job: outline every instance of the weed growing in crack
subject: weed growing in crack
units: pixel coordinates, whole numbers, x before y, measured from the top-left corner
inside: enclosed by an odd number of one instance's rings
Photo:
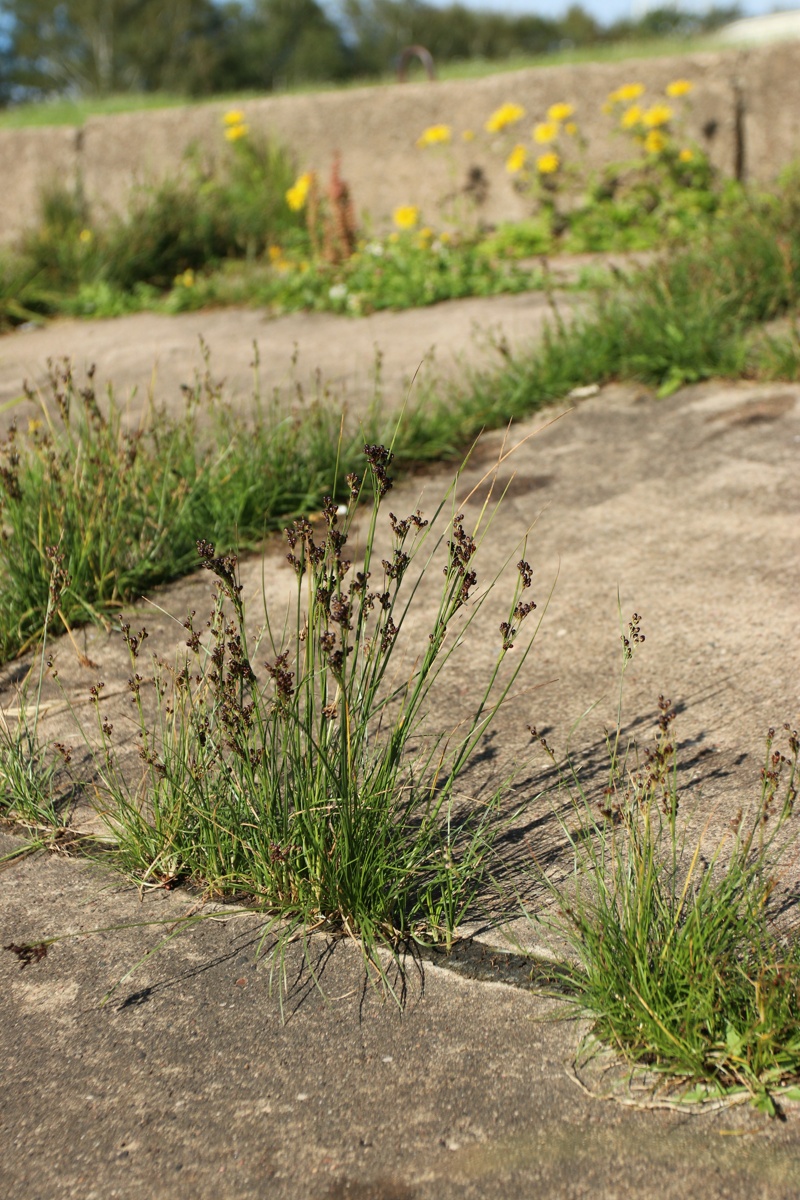
[[[501,371],[477,376],[459,397],[458,413],[481,412],[488,427],[502,415],[519,419],[546,402],[563,398],[575,386],[606,383],[617,379],[641,381],[666,396],[689,384],[716,377],[797,377],[797,345],[785,338],[753,338],[763,324],[796,309],[800,274],[800,240],[797,235],[798,177],[788,176],[769,203],[754,197],[740,203],[726,218],[642,268],[617,276],[611,284],[597,288],[588,306],[565,322],[558,318],[547,327],[541,342],[528,352],[509,356]]]
[[[129,685],[138,718],[139,769],[132,772],[115,747],[113,730],[97,710],[101,749],[96,753],[100,809],[117,840],[117,863],[142,885],[169,886],[188,880],[210,895],[248,897],[282,923],[282,937],[315,929],[357,936],[372,962],[377,944],[397,945],[409,939],[451,942],[487,877],[493,841],[499,829],[502,788],[481,803],[465,800],[459,781],[526,659],[533,637],[507,662],[514,640],[536,606],[526,598],[534,578],[528,561],[520,559],[506,619],[497,631],[497,656],[467,718],[453,730],[431,729],[426,723],[441,672],[461,644],[497,580],[478,581],[479,546],[496,512],[485,505],[474,528],[456,508],[444,533],[432,533],[446,500],[429,521],[417,510],[402,518],[389,513],[390,545],[384,558],[378,548],[378,514],[391,487],[392,451],[373,443],[365,446],[366,475],[348,474],[348,511],[328,497],[318,526],[301,517],[284,531],[295,584],[291,614],[280,628],[268,611],[260,636],[249,638],[237,559],[199,540],[199,558],[215,579],[215,605],[205,626],[191,613],[184,623],[189,656],[172,667],[156,661],[152,680],[141,663],[145,633],[122,626],[133,666]],[[420,584],[421,570],[442,569],[442,589],[424,637],[405,629]],[[355,519],[363,530],[363,551],[352,562],[350,544]]]
[[[225,546],[255,544],[287,517],[318,507],[338,460],[348,470],[361,462],[361,443],[352,429],[342,430],[342,411],[323,395],[308,402],[302,392],[293,404],[277,396],[261,401],[257,376],[252,417],[245,422],[222,403],[221,388],[212,378],[205,346],[205,369],[185,392],[185,408],[176,418],[160,410],[146,411],[138,425],[130,426],[124,407],[112,396],[97,396],[92,368],[83,386],[75,376],[69,359],[51,363],[47,398],[28,389],[27,398],[37,408],[23,431],[14,421],[0,444],[0,565],[5,581],[0,597],[0,662],[22,652],[42,636],[48,601],[50,574],[47,546],[58,545],[70,580],[48,618],[64,631],[89,620],[106,623],[122,604],[152,587],[184,574],[196,565],[196,540],[202,533]]]
[[[562,775],[562,788],[570,794],[572,818],[561,822],[574,858],[574,874],[562,883],[547,881],[560,913],[554,924],[573,947],[579,965],[567,973],[578,1004],[595,1019],[595,1035],[631,1061],[684,1084],[683,1100],[744,1094],[765,1112],[775,1116],[782,1094],[800,1098],[800,946],[796,934],[776,925],[776,898],[789,850],[797,845],[791,826],[797,791],[799,738],[787,725],[783,749],[770,728],[759,796],[748,814],[740,810],[723,836],[709,845],[710,816],[699,838],[689,840],[682,816],[671,702],[661,696],[655,744],[638,764],[631,749],[620,752],[619,726],[610,743],[609,781],[597,799],[588,794],[571,764]],[[640,637],[639,618],[634,618],[624,641],[624,669]]]
[[[18,690],[16,712],[0,711],[0,817],[47,835],[68,822],[64,804],[58,802],[56,780],[61,765],[68,766],[71,760],[71,750],[63,744],[43,745],[39,733],[42,690],[45,668],[53,665],[47,657],[48,631],[70,581],[64,566],[64,556],[58,546],[46,546],[45,555],[50,568],[50,575],[35,696],[29,700],[30,674]]]

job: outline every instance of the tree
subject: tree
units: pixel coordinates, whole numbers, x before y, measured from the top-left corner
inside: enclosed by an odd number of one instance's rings
[[[256,0],[248,9],[239,7],[240,21],[228,49],[230,70],[239,77],[238,86],[270,90],[292,84],[317,80],[336,80],[350,73],[351,58],[343,39],[341,29],[325,12],[317,0]]]
[[[442,9],[420,0],[342,0],[341,9],[347,35],[352,42],[358,70],[363,73],[381,74],[390,69],[399,51],[408,44],[423,44],[438,62],[473,58],[500,59],[521,53],[543,53],[557,45],[564,35],[558,22],[535,16],[514,16],[485,11],[477,11],[456,2]]]
[[[10,64],[11,85],[17,93],[39,96],[51,93],[103,94],[128,90],[155,90],[194,91],[213,90],[220,49],[215,35],[225,21],[225,12],[208,0],[7,0],[1,0],[0,11],[8,29],[7,57]]]

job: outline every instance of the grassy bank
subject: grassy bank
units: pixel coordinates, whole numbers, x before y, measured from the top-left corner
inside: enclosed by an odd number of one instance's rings
[[[358,216],[337,157],[324,177],[315,163],[298,176],[291,152],[254,134],[242,109],[229,109],[220,122],[218,154],[207,159],[197,148],[188,151],[180,172],[153,186],[135,188],[126,213],[98,216],[81,191],[55,186],[42,194],[39,222],[0,258],[0,328],[53,315],[109,317],[147,309],[170,314],[224,304],[256,304],[276,313],[299,310],[330,311],[359,316],[383,309],[415,307],[467,296],[486,296],[548,287],[548,271],[537,258],[571,253],[671,249],[735,218],[753,199],[739,185],[722,179],[687,133],[693,83],[678,78],[653,95],[638,81],[611,90],[602,107],[620,159],[590,171],[580,105],[559,101],[537,115],[548,117],[526,130],[526,107],[510,100],[486,115],[476,129],[461,129],[457,116],[414,133],[419,169],[463,139],[483,146],[491,164],[448,192],[429,213],[397,196],[392,232],[376,235]],[[482,203],[494,173],[513,183],[529,216],[495,229],[484,226]]]
[[[572,945],[576,965],[563,973],[564,984],[594,1023],[593,1038],[626,1057],[640,1085],[665,1105],[713,1107],[748,1100],[770,1116],[780,1113],[783,1099],[800,1100],[800,944],[793,922],[785,920],[788,900],[783,879],[798,848],[795,809],[800,743],[796,729],[768,730],[760,782],[739,788],[740,808],[723,835],[710,833],[711,818],[703,812],[700,835],[687,833],[698,813],[679,787],[679,755],[672,702],[660,696],[655,740],[648,746],[630,744],[619,726],[609,736],[606,777],[585,781],[575,761],[559,762],[543,737],[539,740],[560,781],[552,801],[573,862],[573,870],[540,875],[556,906],[541,918]],[[636,613],[623,636],[622,678],[643,637]]]
[[[580,48],[567,48],[544,55],[522,55],[503,60],[472,59],[462,62],[449,62],[441,65],[437,75],[442,79],[482,78],[490,75],[532,68],[591,62],[624,62],[630,59],[668,57],[728,49],[710,37],[629,40]],[[185,96],[166,93],[127,93],[106,97],[87,97],[78,101],[52,100],[41,103],[15,105],[0,111],[0,128],[18,128],[60,125],[82,126],[89,117],[196,104],[239,104],[264,94],[251,92],[222,93],[206,99],[189,99]],[[395,73],[340,83],[298,84],[281,89],[277,94],[298,94],[340,90],[368,86],[397,86]],[[410,78],[416,78],[413,66]]]
[[[50,571],[48,547],[59,546],[70,580],[57,615],[64,629],[86,619],[99,619],[148,588],[180,575],[195,563],[195,540],[204,536],[225,549],[250,546],[291,517],[320,508],[324,496],[344,497],[346,473],[363,469],[363,444],[393,439],[396,469],[458,457],[481,430],[500,427],[568,394],[574,387],[634,378],[666,395],[681,385],[713,377],[797,378],[800,373],[800,342],[790,331],[779,338],[762,335],[764,323],[795,311],[800,280],[800,185],[796,176],[772,199],[742,205],[733,217],[699,236],[691,245],[603,288],[576,318],[554,318],[540,343],[512,358],[506,355],[501,370],[481,373],[428,396],[407,413],[395,434],[391,419],[372,412],[361,423],[342,421],[340,410],[322,396],[300,405],[254,396],[251,417],[231,415],[208,370],[178,419],[153,410],[140,428],[130,431],[114,398],[102,403],[67,370],[53,374],[47,395],[31,398],[40,414],[8,435],[1,448],[2,517],[8,534],[0,545],[0,561],[6,582],[0,604],[0,656],[6,659],[37,640],[46,612]]]
[[[479,804],[462,802],[462,778],[508,695],[535,632],[530,569],[522,552],[506,583],[481,578],[480,549],[491,513],[468,529],[448,494],[432,513],[389,517],[391,548],[380,562],[374,548],[393,471],[458,456],[480,430],[521,419],[577,386],[632,378],[667,395],[682,384],[718,376],[800,378],[799,337],[766,337],[764,323],[796,314],[800,271],[800,186],[795,176],[774,197],[751,199],[657,262],[603,287],[575,319],[554,318],[542,342],[502,366],[425,397],[398,426],[376,409],[356,424],[322,397],[259,400],[245,419],[229,413],[209,368],[177,419],[153,409],[132,429],[122,409],[64,367],[54,371],[47,394],[28,397],[33,415],[5,438],[0,456],[2,500],[0,647],[5,659],[42,640],[38,662],[11,720],[0,723],[0,814],[31,829],[33,846],[53,844],[69,819],[68,751],[41,741],[40,699],[50,637],[84,620],[105,620],[154,585],[203,564],[215,580],[215,598],[208,625],[187,618],[187,664],[166,665],[142,652],[143,634],[124,626],[140,750],[132,764],[95,694],[97,726],[86,738],[92,796],[107,827],[107,859],[142,887],[190,884],[207,896],[238,898],[260,908],[279,945],[313,930],[359,939],[368,968],[390,985],[376,948],[452,942],[494,875],[510,794],[500,787]],[[654,745],[624,746],[619,718],[604,778],[583,781],[574,762],[554,762],[559,787],[539,800],[559,813],[572,870],[537,874],[556,904],[531,915],[555,923],[572,944],[574,960],[559,967],[560,980],[605,1044],[669,1086],[666,1104],[753,1103],[770,1116],[800,1094],[800,949],[782,910],[781,883],[796,855],[797,732],[770,733],[761,777],[724,837],[687,840],[691,806],[679,792],[673,709],[662,700]],[[468,641],[484,583],[506,589],[507,603],[470,717],[453,731],[430,730],[422,721],[449,655]],[[249,636],[234,547],[248,548],[283,524],[298,589],[293,621],[276,628],[268,611],[255,641]],[[422,648],[410,672],[392,660],[415,601],[415,572],[432,564],[443,588],[418,642]],[[357,572],[346,558],[350,525],[360,511],[367,530]],[[642,636],[636,616],[623,634],[623,676]],[[48,939],[34,946],[9,946],[27,962],[46,952]]]

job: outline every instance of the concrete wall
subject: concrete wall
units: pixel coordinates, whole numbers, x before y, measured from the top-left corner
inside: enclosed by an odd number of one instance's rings
[[[18,232],[36,222],[41,188],[63,181],[73,184],[77,177],[82,131],[67,127],[42,127],[20,130],[0,129],[0,241],[11,241]]]
[[[471,169],[481,167],[490,185],[481,215],[489,222],[520,216],[526,208],[502,168],[502,140],[483,133],[486,116],[507,99],[523,104],[527,114],[520,128],[520,140],[528,140],[531,125],[557,100],[575,104],[577,121],[588,140],[588,162],[596,167],[624,156],[625,143],[601,108],[609,92],[623,82],[643,82],[653,100],[675,78],[688,78],[695,84],[688,108],[687,139],[700,143],[723,173],[767,182],[800,153],[800,43],[745,51],[531,69],[474,80],[382,86],[306,95],[271,96],[241,104],[252,131],[267,134],[291,148],[301,169],[312,167],[326,173],[335,151],[341,151],[343,175],[350,185],[357,208],[381,226],[397,204],[418,204],[429,221],[435,222],[443,201],[461,189]],[[34,219],[37,190],[53,178],[80,183],[98,213],[124,210],[133,186],[179,173],[190,144],[211,160],[228,152],[220,120],[229,106],[214,103],[88,119],[82,130],[50,129],[0,130],[0,240],[11,240]],[[454,125],[457,137],[446,151],[418,150],[414,142],[424,127],[440,121]],[[474,142],[462,143],[459,134],[467,128],[477,132]]]

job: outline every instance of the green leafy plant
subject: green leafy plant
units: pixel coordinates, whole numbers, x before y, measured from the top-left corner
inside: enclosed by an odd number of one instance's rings
[[[688,841],[678,782],[671,702],[660,696],[657,740],[641,762],[632,747],[621,746],[620,722],[609,744],[609,775],[598,798],[584,788],[577,768],[569,762],[561,777],[571,817],[560,821],[574,860],[574,872],[562,882],[547,881],[560,913],[555,925],[573,947],[578,965],[565,973],[578,1002],[595,1020],[595,1035],[633,1062],[683,1084],[684,1094],[697,1099],[743,1094],[773,1116],[782,1093],[795,1094],[800,1077],[800,945],[795,934],[777,930],[771,907],[785,854],[797,842],[792,827],[798,775],[798,734],[787,726],[785,754],[770,729],[759,799],[748,814],[739,812],[726,835],[710,845],[706,827],[696,840]],[[635,614],[623,642],[623,672],[642,633]],[[690,1083],[702,1088],[688,1093]]]
[[[44,315],[53,311],[53,303],[37,284],[37,273],[35,269],[10,256],[2,256],[0,260],[0,333],[26,322],[40,323]]]
[[[11,658],[41,637],[50,601],[50,566],[47,547],[58,545],[69,580],[50,619],[63,629],[88,620],[107,621],[107,614],[153,585],[179,576],[196,565],[196,539],[204,530],[225,546],[254,544],[285,518],[319,505],[338,455],[347,469],[361,460],[357,431],[341,432],[341,411],[322,399],[295,406],[277,396],[264,405],[256,388],[251,418],[243,421],[225,407],[207,366],[188,395],[185,411],[173,420],[162,411],[145,409],[140,426],[129,428],[124,410],[112,397],[98,401],[91,371],[86,385],[79,384],[68,361],[52,364],[48,397],[28,393],[40,416],[30,418],[23,432],[14,421],[0,445],[0,512],[6,533],[0,543],[0,560],[5,580],[0,599],[0,659]]]
[[[39,832],[41,845],[45,843],[42,837],[69,822],[68,804],[59,800],[56,787],[59,763],[56,753],[69,766],[71,751],[63,745],[45,746],[40,739],[39,723],[42,712],[42,689],[48,650],[48,631],[58,609],[63,591],[70,583],[64,568],[64,558],[57,544],[46,548],[46,557],[50,568],[47,605],[44,619],[35,696],[31,702],[29,695],[30,674],[17,690],[17,707],[15,712],[0,709],[0,816]]]
[[[564,396],[575,386],[632,378],[654,386],[665,396],[686,383],[758,370],[761,359],[749,351],[754,328],[795,308],[800,271],[800,240],[791,218],[797,202],[797,183],[789,178],[779,196],[768,202],[755,199],[742,204],[723,222],[672,253],[598,288],[590,304],[569,321],[557,314],[540,343],[529,354],[511,358],[501,374],[475,378],[473,403],[488,413],[503,410],[510,416],[520,416],[534,404]]]
[[[249,638],[236,558],[198,541],[200,559],[215,578],[216,599],[210,620],[202,632],[191,613],[185,622],[189,658],[168,669],[154,663],[155,719],[151,718],[141,651],[146,632],[122,627],[131,655],[131,687],[138,707],[140,772],[114,750],[113,729],[97,710],[101,750],[95,754],[100,809],[117,844],[116,862],[143,885],[164,886],[189,880],[211,895],[247,896],[281,921],[282,939],[303,927],[357,936],[371,961],[377,944],[397,945],[409,939],[451,942],[485,879],[503,790],[478,803],[458,793],[461,778],[526,659],[533,638],[508,662],[514,642],[536,605],[525,597],[532,582],[532,568],[521,558],[505,621],[500,623],[495,661],[470,716],[454,730],[426,724],[444,668],[456,664],[471,627],[496,581],[478,582],[480,547],[495,513],[485,506],[471,532],[456,509],[444,534],[432,534],[445,500],[430,523],[417,511],[402,519],[390,513],[391,547],[382,560],[378,548],[378,512],[390,486],[391,451],[379,445],[365,446],[366,478],[348,474],[348,512],[327,498],[318,528],[302,517],[285,531],[297,590],[285,619],[266,611],[261,635]],[[422,571],[443,562],[443,587],[424,639],[408,643],[407,629]],[[364,552],[351,564],[348,543],[358,521]]]

